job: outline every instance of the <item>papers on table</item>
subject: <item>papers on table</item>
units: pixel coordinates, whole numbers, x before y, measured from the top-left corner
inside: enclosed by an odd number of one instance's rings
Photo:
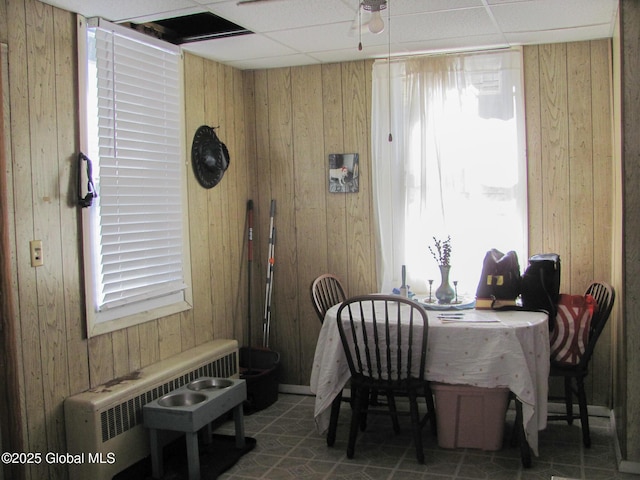
[[[495,323],[499,322],[499,319],[493,316],[475,315],[471,313],[467,314],[462,312],[458,313],[438,313],[437,318],[444,322],[457,322],[480,323]]]

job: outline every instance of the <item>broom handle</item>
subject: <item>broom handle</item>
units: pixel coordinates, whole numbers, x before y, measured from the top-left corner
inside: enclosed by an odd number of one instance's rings
[[[271,305],[272,279],[273,274],[275,231],[274,226],[275,206],[275,202],[272,198],[270,208],[269,243],[268,248],[266,289],[265,292],[265,307],[263,319],[263,347],[268,347],[269,343],[268,336],[270,327]]]
[[[276,232],[275,226],[272,230],[271,254],[269,264],[270,271],[270,275],[268,295],[268,307],[266,320],[265,324],[264,339],[263,347],[269,348],[270,325],[271,321],[271,301],[273,289],[274,276],[273,275],[275,260],[274,256],[275,248],[275,240]]]
[[[252,278],[253,246],[253,201],[248,199],[247,206],[248,239],[248,290],[247,294],[248,298],[248,323],[247,330],[249,351],[251,350],[252,342],[252,318],[251,314],[252,296]],[[250,353],[248,357],[252,357]]]

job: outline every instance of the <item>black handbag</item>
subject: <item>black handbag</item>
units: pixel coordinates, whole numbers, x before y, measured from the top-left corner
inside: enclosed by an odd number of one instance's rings
[[[523,308],[530,310],[546,310],[549,314],[549,327],[551,331],[555,323],[560,286],[561,264],[559,255],[555,253],[547,253],[543,254],[537,254],[530,257],[529,264],[522,277],[522,290],[521,292]]]
[[[476,293],[476,309],[486,309],[497,308],[509,305],[515,305],[516,298],[520,295],[521,287],[521,274],[517,255],[515,251],[510,251],[505,254],[496,249],[492,249],[486,253],[483,263],[483,267]]]

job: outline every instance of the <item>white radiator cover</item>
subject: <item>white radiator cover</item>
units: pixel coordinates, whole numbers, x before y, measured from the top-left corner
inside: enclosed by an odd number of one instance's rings
[[[69,476],[71,480],[102,479],[106,480],[150,454],[148,432],[143,426],[142,415],[143,405],[202,376],[238,378],[239,374],[238,342],[234,340],[214,340],[144,368],[129,375],[76,395],[67,398],[64,403],[65,420],[67,440],[67,454],[78,455],[79,464],[69,464]]]

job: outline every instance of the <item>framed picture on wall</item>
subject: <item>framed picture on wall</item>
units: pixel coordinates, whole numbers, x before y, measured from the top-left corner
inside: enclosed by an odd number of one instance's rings
[[[329,193],[354,193],[359,191],[359,153],[344,153],[342,154],[329,154]]]

